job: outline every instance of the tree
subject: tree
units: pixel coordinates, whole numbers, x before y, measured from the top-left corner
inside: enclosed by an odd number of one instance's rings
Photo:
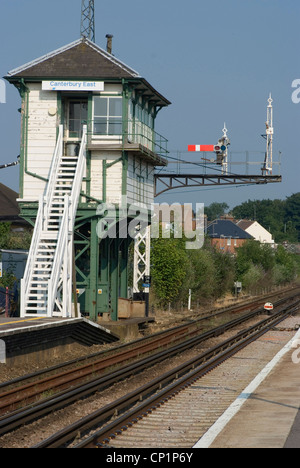
[[[0,249],[8,249],[9,247],[9,243],[11,226],[10,223],[0,223]]]
[[[262,268],[265,273],[271,271],[275,264],[275,260],[274,255],[272,248],[265,244],[261,244],[254,240],[249,240],[242,246],[237,249],[237,273],[238,277],[244,274],[249,270],[252,265]]]
[[[204,209],[205,214],[206,214],[209,221],[212,221],[219,218],[225,214],[229,209],[229,208],[228,204],[224,202],[220,203],[214,202]]]
[[[291,222],[292,226],[297,230],[297,241],[300,240],[300,192],[299,192],[287,198],[286,202],[285,219],[285,223]]]
[[[17,249],[28,250],[30,247],[32,235],[29,231],[25,230],[24,232],[13,232],[11,229],[11,223],[4,222],[0,224],[0,249],[6,249],[10,250]]]
[[[157,298],[161,306],[166,307],[170,302],[177,301],[183,290],[187,288],[187,284],[186,279],[188,271],[188,260],[186,251],[184,247],[184,241],[181,239],[160,239],[153,239],[151,253],[153,286],[156,298]]]
[[[274,238],[277,243],[285,241],[296,242],[300,239],[300,193],[298,193],[293,195],[285,200],[249,200],[233,208],[232,213],[236,219],[243,219],[256,220],[266,229],[271,232]]]

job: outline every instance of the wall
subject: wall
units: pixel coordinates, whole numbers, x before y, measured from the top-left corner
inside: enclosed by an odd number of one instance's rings
[[[216,239],[211,239],[211,244],[221,251],[228,252],[234,254],[236,253],[236,249],[240,247],[246,242],[247,242],[247,239],[231,239],[231,242],[229,246],[227,242],[229,240],[226,238],[214,238]]]
[[[121,156],[122,152],[97,151],[93,151],[91,158],[91,196],[99,200],[103,200],[103,184],[106,184],[106,203],[121,203],[122,185],[122,161],[117,161]],[[104,160],[107,167],[103,173],[103,164]],[[106,172],[105,177],[104,172]]]
[[[49,172],[57,138],[57,114],[50,116],[49,109],[57,109],[57,92],[43,91],[41,83],[27,83],[30,90],[29,97],[28,137],[27,152],[27,170],[44,178],[48,178]],[[38,200],[45,188],[46,182],[25,173],[24,176],[24,187],[23,198],[27,200]]]
[[[135,156],[129,156],[128,163],[127,188],[127,200],[129,204],[136,203],[145,203],[150,209],[152,204],[154,201],[154,167],[150,163],[139,158]]]
[[[255,240],[259,241],[261,243],[274,244],[274,241],[271,234],[262,226],[257,222],[254,222],[250,227],[246,229],[246,232],[253,236]]]

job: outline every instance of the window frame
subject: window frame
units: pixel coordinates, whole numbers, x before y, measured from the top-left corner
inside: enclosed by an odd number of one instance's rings
[[[93,104],[92,115],[93,123],[92,127],[93,133],[93,138],[113,138],[122,136],[123,130],[123,99],[122,95],[93,95]],[[106,115],[95,115],[96,102],[97,98],[99,100],[106,100]],[[115,115],[110,113],[111,109],[111,100],[116,100],[116,99],[120,100],[120,105],[121,115],[115,114]],[[102,120],[105,127],[105,131],[95,131],[97,123],[97,119]],[[111,128],[115,128],[112,126],[116,126],[117,130],[111,131]],[[98,124],[102,124],[99,121]]]

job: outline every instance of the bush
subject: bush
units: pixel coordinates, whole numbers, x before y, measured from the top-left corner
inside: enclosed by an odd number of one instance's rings
[[[252,264],[248,270],[241,276],[241,281],[244,289],[249,290],[250,290],[259,286],[261,286],[262,281],[264,277],[264,272],[262,266]]]
[[[183,243],[181,239],[157,239],[152,242],[151,260],[152,266],[152,277],[154,292],[159,303],[162,307],[166,307],[169,303],[177,300],[182,292],[187,286],[186,280],[187,276],[189,262],[187,256]]]

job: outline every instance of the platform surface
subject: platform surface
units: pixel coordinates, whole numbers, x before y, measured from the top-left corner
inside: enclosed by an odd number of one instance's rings
[[[77,341],[87,345],[107,343],[117,341],[119,339],[111,330],[82,317],[78,318],[50,318],[42,317],[24,318],[16,317],[10,318],[0,317],[0,339],[3,339],[7,345],[7,349],[17,347],[32,346],[40,343],[41,340],[48,342],[65,338],[69,336]]]
[[[294,337],[245,390],[209,431],[199,441],[194,448],[300,448],[300,361],[300,331]]]

